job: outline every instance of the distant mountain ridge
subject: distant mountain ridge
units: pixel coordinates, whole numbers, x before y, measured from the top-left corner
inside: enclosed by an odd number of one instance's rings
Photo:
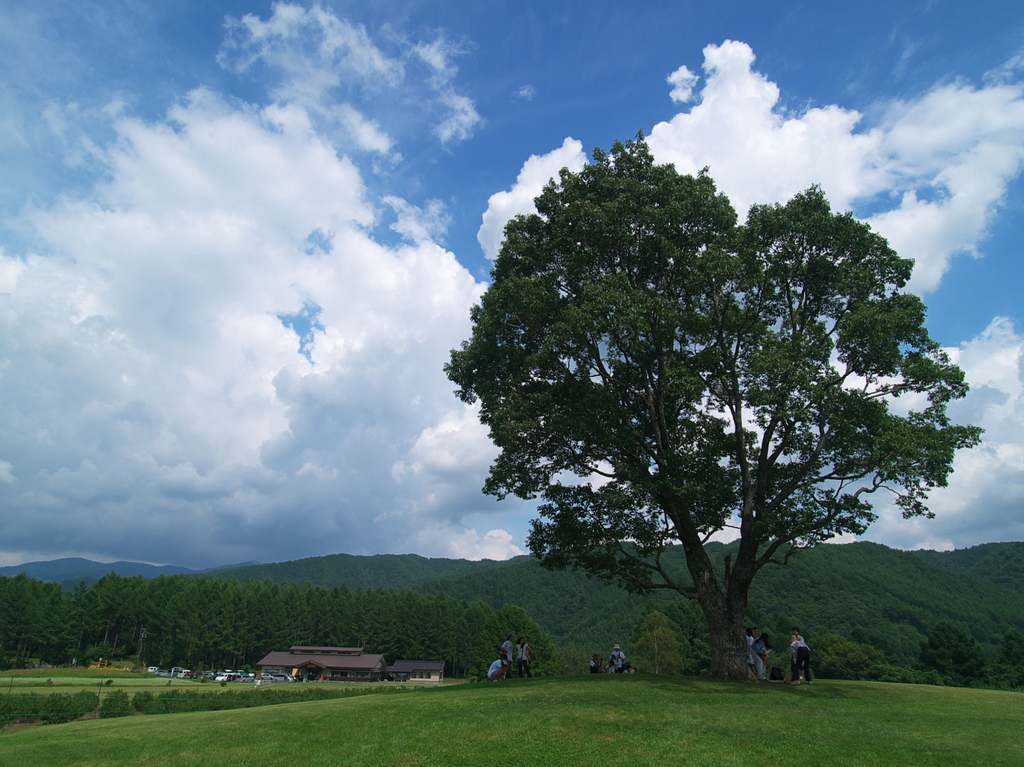
[[[989,581],[1017,592],[1024,594],[1024,543],[1014,542],[1000,542],[979,545],[963,549],[945,552],[922,550],[910,552],[932,565],[945,569],[967,571],[984,578]]]
[[[160,566],[143,563],[123,561],[103,563],[83,558],[74,557],[45,561],[36,561],[13,566],[0,567],[0,576],[13,577],[23,572],[30,577],[40,581],[61,583],[73,589],[79,582],[83,582],[88,586],[112,572],[124,577],[142,576],[148,579],[162,576],[208,574],[218,569],[195,570],[180,566],[168,565]],[[258,563],[246,563],[248,567]]]
[[[276,563],[248,562],[199,570],[173,565],[160,566],[126,561],[106,563],[75,557],[0,567],[0,576],[12,577],[22,572],[38,580],[50,582],[67,582],[75,579],[94,580],[112,572],[124,577],[214,574],[218,578],[233,578],[240,581],[265,580],[281,583],[308,583],[329,588],[343,586],[353,589],[408,589],[426,585],[433,589],[444,583],[498,569],[538,563],[530,556],[525,555],[506,560],[477,560],[429,558],[414,554],[349,555],[335,554]],[[795,561],[808,557],[814,551],[837,551],[849,547],[875,547],[897,558],[917,559],[931,567],[950,572],[968,573],[996,585],[1024,595],[1024,542],[1005,542],[991,543],[950,551],[917,550],[905,551],[867,542],[851,544],[824,544],[814,549],[800,553]],[[714,559],[721,560],[729,546],[712,544],[710,550]],[[759,579],[776,569],[770,567],[759,574]]]
[[[336,554],[277,563],[218,568],[214,574],[219,578],[233,578],[240,581],[265,580],[281,583],[308,583],[329,588],[343,586],[353,589],[409,589],[428,582],[477,573],[505,565],[505,561],[428,558],[413,554],[385,554],[364,556],[344,554]],[[533,557],[521,556],[509,561],[529,560]]]

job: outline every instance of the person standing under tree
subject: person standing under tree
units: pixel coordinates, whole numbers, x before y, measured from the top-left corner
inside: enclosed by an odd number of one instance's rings
[[[768,659],[768,655],[767,636],[762,634],[758,627],[752,627],[753,643],[750,648],[754,664],[755,673],[759,681],[766,681],[766,671]]]
[[[799,685],[801,671],[806,682],[811,685],[811,674],[809,666],[810,651],[808,646],[801,635],[798,628],[794,626],[791,638],[792,661],[791,664],[791,684]]]
[[[501,646],[504,656],[511,666],[515,663],[515,647],[513,643],[513,636],[510,632],[506,637],[506,641]]]
[[[520,636],[516,645],[517,657],[517,665],[520,678],[528,677],[532,678],[530,666],[530,657],[532,649],[523,636]]]

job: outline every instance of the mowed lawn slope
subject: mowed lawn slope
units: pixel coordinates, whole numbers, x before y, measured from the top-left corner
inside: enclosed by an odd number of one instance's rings
[[[248,765],[512,765],[761,765],[1024,765],[1024,695],[1018,693],[860,682],[824,682],[798,687],[668,679],[639,675],[632,677],[568,677],[444,687],[412,695],[377,696],[243,710],[88,721],[0,733],[0,764],[22,767],[102,767],[168,765],[226,767]]]

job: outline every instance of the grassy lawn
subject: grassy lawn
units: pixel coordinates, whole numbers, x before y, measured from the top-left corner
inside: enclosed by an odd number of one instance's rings
[[[87,721],[0,733],[0,763],[28,767],[148,765],[228,766],[251,765],[520,765],[764,765],[1019,765],[1024,762],[1024,695],[1017,693],[859,682],[824,682],[798,687],[636,677],[570,677],[462,685],[426,690],[416,695],[376,696],[231,711]]]
[[[0,674],[0,695],[35,693],[39,694],[56,693],[75,693],[83,690],[91,692],[109,692],[120,688],[130,693],[145,689],[155,692],[181,687],[194,688],[208,688],[212,691],[221,690],[220,684],[211,682],[201,683],[197,680],[170,678],[120,671],[77,669],[51,669],[53,670],[11,671]],[[229,683],[229,688],[234,687],[238,689],[253,686],[249,683]]]

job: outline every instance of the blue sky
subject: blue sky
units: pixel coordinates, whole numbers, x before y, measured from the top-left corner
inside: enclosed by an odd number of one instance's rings
[[[657,158],[689,173],[705,166],[741,212],[754,203],[782,201],[813,183],[918,261],[911,287],[929,304],[929,328],[966,370],[973,389],[954,416],[987,428],[984,445],[958,458],[950,486],[933,496],[934,521],[905,522],[884,505],[866,538],[902,548],[948,548],[1024,538],[1024,400],[1021,230],[1024,220],[1024,9],[1012,2],[798,3],[457,3],[57,2],[0,4],[0,342],[0,565],[67,555],[208,567],[245,560],[276,561],[340,552],[502,558],[522,552],[532,506],[481,496],[480,487],[494,452],[474,413],[456,401],[440,368],[469,330],[468,312],[483,290],[505,220],[529,207],[546,179],[563,166],[579,169],[593,150],[644,131]]]

